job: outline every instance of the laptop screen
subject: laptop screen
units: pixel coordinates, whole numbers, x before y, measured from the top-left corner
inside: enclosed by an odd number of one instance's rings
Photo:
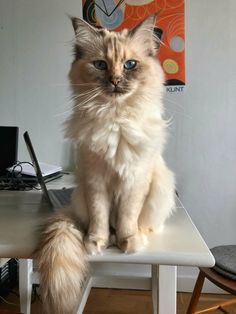
[[[23,134],[23,135],[29,153],[33,164],[35,169],[36,174],[38,179],[38,181],[45,196],[50,205],[52,206],[52,203],[50,199],[46,185],[44,181],[42,173],[40,168],[39,163],[34,150],[30,137],[27,131]]]
[[[18,127],[0,126],[0,149],[1,153],[0,160],[0,175],[4,175],[6,172],[6,168],[13,166],[17,161],[18,145],[18,131],[19,131]]]

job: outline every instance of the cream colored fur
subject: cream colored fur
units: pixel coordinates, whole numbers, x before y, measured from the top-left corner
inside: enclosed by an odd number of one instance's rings
[[[145,247],[147,233],[160,231],[174,208],[174,176],[167,167],[162,157],[166,136],[166,123],[163,119],[162,91],[164,78],[162,70],[155,56],[155,45],[152,33],[154,18],[150,17],[130,33],[126,30],[119,33],[97,30],[78,19],[73,19],[76,36],[77,53],[80,57],[73,62],[69,76],[74,97],[74,105],[73,112],[67,124],[66,135],[78,144],[78,158],[76,176],[76,187],[73,193],[70,209],[76,219],[57,216],[47,225],[37,254],[39,261],[42,284],[43,299],[52,313],[63,314],[72,313],[78,303],[74,300],[80,295],[80,285],[84,281],[87,267],[84,246],[89,254],[98,254],[108,246],[111,239],[123,252],[132,253]],[[124,82],[125,93],[113,94],[106,86],[100,87],[99,74],[106,75],[93,67],[91,60],[106,60],[109,73]],[[121,76],[124,71],[122,65],[123,60],[138,59],[138,71],[129,72],[130,82]],[[74,227],[75,221],[79,221],[81,228]],[[111,226],[115,232],[111,235],[110,230]],[[102,83],[107,80],[104,75]],[[64,293],[71,298],[63,297]]]
[[[45,313],[52,314],[74,314],[77,306],[79,305],[84,282],[88,272],[88,265],[86,261],[86,254],[83,242],[83,230],[75,220],[74,216],[68,213],[67,214],[59,213],[50,218],[44,228],[42,235],[41,240],[35,253],[35,257],[37,261],[38,270],[40,274],[40,280],[41,296]]]

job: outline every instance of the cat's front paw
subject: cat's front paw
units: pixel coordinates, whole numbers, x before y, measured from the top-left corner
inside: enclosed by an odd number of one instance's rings
[[[84,242],[85,248],[88,254],[93,255],[101,254],[103,250],[104,250],[107,248],[108,244],[108,239],[106,238],[99,238],[92,235],[87,235],[84,240]]]
[[[125,253],[133,253],[142,250],[145,246],[147,242],[146,236],[140,233],[137,233],[133,235],[123,239],[120,239],[118,242],[118,247]]]

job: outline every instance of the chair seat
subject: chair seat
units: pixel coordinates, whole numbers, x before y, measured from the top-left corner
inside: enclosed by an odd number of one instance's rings
[[[226,291],[236,296],[236,280],[232,279],[236,277],[236,245],[228,245],[226,246],[218,246],[210,250],[215,258],[215,266],[211,268],[200,267],[200,271],[197,279],[187,312],[187,314],[201,314],[217,310],[219,309],[223,311],[223,307],[226,306],[231,305],[236,303],[236,299],[231,300],[211,307],[207,309],[196,311],[198,302],[204,282],[205,278],[209,280],[217,286]]]
[[[225,246],[220,246],[214,247],[211,251],[215,259],[215,263],[214,270],[224,276],[230,279],[235,280],[236,280],[236,245],[223,245]]]

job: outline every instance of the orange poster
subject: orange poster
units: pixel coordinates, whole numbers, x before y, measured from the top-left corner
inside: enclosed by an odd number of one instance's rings
[[[185,85],[185,43],[184,20],[184,0],[82,0],[83,8],[83,17],[86,21],[95,26],[99,26],[110,29],[110,30],[119,31],[124,28],[132,28],[151,14],[159,12],[155,28],[155,32],[161,40],[161,45],[157,56],[160,61],[164,71],[166,79],[165,83],[169,92],[182,91]]]

